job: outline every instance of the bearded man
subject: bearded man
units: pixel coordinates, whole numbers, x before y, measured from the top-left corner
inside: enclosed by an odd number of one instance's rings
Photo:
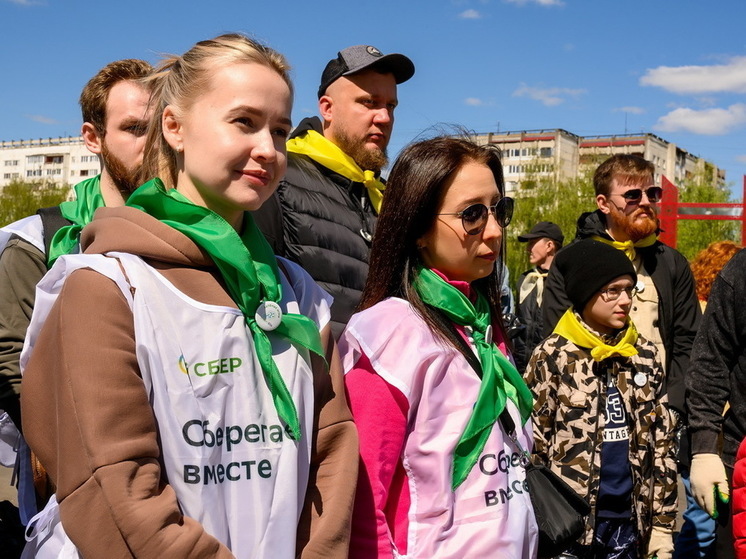
[[[288,169],[275,194],[253,216],[277,254],[299,263],[325,289],[335,298],[331,311],[333,334],[338,338],[358,303],[368,274],[368,255],[384,187],[379,174],[388,161],[386,149],[392,134],[397,97],[397,86],[411,78],[415,71],[413,61],[401,54],[384,54],[372,45],[356,45],[343,50],[324,67],[318,92],[320,117],[307,118],[300,122],[288,142]]]
[[[102,205],[120,207],[138,184],[139,169],[142,163],[148,115],[149,90],[141,81],[153,71],[151,65],[143,60],[128,59],[111,62],[88,81],[79,98],[84,122],[81,129],[82,138],[88,150],[101,158],[101,174],[75,185],[75,200],[50,209],[56,216],[51,222],[36,215],[14,223],[0,230],[0,338],[0,410],[5,410],[20,429],[19,393],[21,380],[19,368],[19,357],[33,307],[36,284],[47,271],[51,251],[55,256],[75,250],[78,232],[93,216],[94,209]],[[50,223],[65,226],[52,243],[52,231],[43,231]]]
[[[594,175],[597,211],[582,214],[578,220],[576,239],[591,238],[607,243],[624,252],[632,261],[638,276],[637,291],[633,298],[630,315],[638,332],[656,345],[666,373],[666,386],[670,408],[676,422],[681,446],[679,452],[679,470],[687,491],[687,503],[680,503],[680,510],[686,508],[684,532],[691,533],[688,544],[678,541],[676,552],[685,554],[698,547],[697,538],[714,529],[697,509],[689,490],[689,456],[686,432],[685,395],[684,373],[687,369],[694,340],[700,321],[700,308],[696,297],[694,280],[687,261],[681,253],[657,240],[659,206],[663,189],[655,184],[654,165],[638,155],[617,154],[600,164]],[[560,317],[570,306],[561,272],[553,265],[546,280],[543,302],[545,336],[552,332]],[[648,380],[642,374],[632,378],[635,385],[644,390]],[[613,479],[606,484],[614,485]]]
[[[668,397],[671,406],[682,418],[684,413],[684,377],[700,317],[700,310],[696,298],[694,281],[687,260],[679,252],[657,240],[659,203],[662,197],[662,188],[655,184],[654,165],[638,155],[618,154],[609,158],[598,167],[593,178],[598,210],[579,216],[576,239],[593,238],[607,243],[625,252],[633,263],[638,275],[637,293],[634,298],[630,315],[639,333],[656,345],[666,372]],[[553,265],[546,280],[543,302],[545,335],[550,335],[560,317],[570,305],[564,290],[564,278]]]

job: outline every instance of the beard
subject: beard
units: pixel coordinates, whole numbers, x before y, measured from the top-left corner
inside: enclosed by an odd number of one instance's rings
[[[371,148],[365,145],[365,139],[354,139],[347,134],[346,130],[342,129],[337,131],[334,140],[338,147],[355,161],[362,170],[369,170],[378,175],[382,168],[386,165],[388,161],[386,148],[375,147]]]
[[[105,141],[101,145],[101,155],[102,163],[117,188],[126,199],[140,184],[140,170],[139,166],[130,169],[118,158],[110,152]]]
[[[612,209],[613,219],[616,225],[624,231],[633,242],[639,241],[656,232],[658,228],[657,213],[651,208],[639,208],[627,216],[623,211],[612,204]]]

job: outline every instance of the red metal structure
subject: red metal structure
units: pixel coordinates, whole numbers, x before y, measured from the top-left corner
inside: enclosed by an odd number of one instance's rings
[[[677,223],[681,219],[741,221],[741,244],[746,243],[746,174],[743,178],[743,194],[741,203],[679,203],[678,188],[663,175],[662,180],[663,196],[660,206],[659,218],[662,231],[658,238],[669,246],[676,248],[677,242]]]

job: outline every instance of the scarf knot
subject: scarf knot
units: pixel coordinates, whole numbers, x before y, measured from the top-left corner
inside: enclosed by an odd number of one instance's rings
[[[553,332],[564,337],[579,347],[589,349],[593,360],[599,362],[614,356],[629,357],[637,354],[638,352],[635,346],[638,338],[638,333],[632,321],[628,318],[626,329],[618,342],[613,345],[609,345],[599,336],[590,330],[580,321],[572,308],[569,308],[558,322]]]
[[[92,220],[96,209],[105,205],[100,188],[100,175],[76,184],[74,188],[76,199],[72,201],[67,201],[60,204],[61,215],[73,224],[61,227],[53,236],[50,242],[49,254],[46,256],[49,269],[60,256],[71,253],[79,243],[80,231]]]
[[[522,303],[529,296],[532,291],[536,290],[537,303],[539,307],[542,306],[544,281],[548,274],[547,272],[543,272],[535,268],[525,275],[519,291],[519,303]]]
[[[288,426],[291,438],[298,440],[301,435],[298,413],[292,397],[273,359],[272,348],[268,333],[282,337],[295,344],[324,357],[319,331],[315,323],[304,315],[282,312],[278,303],[282,297],[279,271],[275,257],[270,246],[255,224],[249,212],[244,212],[244,232],[240,235],[220,216],[207,208],[194,204],[175,189],[166,190],[162,182],[156,178],[144,184],[130,196],[127,205],[140,209],[187,236],[209,254],[221,274],[230,295],[241,311],[253,339],[258,359],[279,416]]]
[[[365,186],[372,205],[376,213],[380,212],[385,186],[376,176],[372,170],[362,170],[354,160],[335,144],[314,130],[309,130],[305,133],[287,141],[287,148],[289,152],[305,155],[327,168],[352,181],[361,183]]]
[[[475,305],[460,291],[431,270],[420,267],[416,270],[413,286],[423,302],[441,311],[454,323],[471,328],[473,340],[483,371],[480,388],[469,420],[455,448],[452,478],[453,491],[466,479],[482,452],[493,428],[509,399],[513,401],[518,409],[523,423],[529,418],[533,408],[533,397],[518,371],[491,339],[491,318],[489,304],[484,296],[476,290],[477,298]]]
[[[624,241],[619,241],[613,240],[597,235],[592,236],[593,239],[604,243],[622,251],[631,261],[634,261],[636,257],[636,248],[645,248],[651,246],[656,242],[657,238],[655,234],[651,234],[646,237],[638,241],[634,242],[630,240]]]

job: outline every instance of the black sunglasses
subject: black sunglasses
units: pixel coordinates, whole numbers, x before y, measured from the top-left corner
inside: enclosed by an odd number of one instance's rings
[[[641,202],[643,191],[651,203],[658,203],[662,198],[663,188],[656,186],[652,186],[644,190],[641,188],[636,188],[627,191],[620,195],[629,203],[637,203]]]
[[[514,204],[514,200],[509,197],[503,197],[495,204],[489,207],[480,203],[471,205],[460,212],[454,213],[441,213],[436,215],[455,215],[461,218],[464,231],[469,235],[476,235],[480,233],[485,229],[488,219],[488,212],[491,212],[500,226],[504,228],[508,226],[513,216]]]

